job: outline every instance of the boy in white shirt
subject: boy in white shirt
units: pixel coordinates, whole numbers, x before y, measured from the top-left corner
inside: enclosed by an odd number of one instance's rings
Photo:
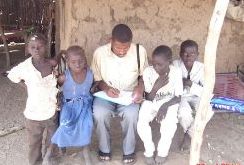
[[[150,66],[145,69],[143,73],[143,77],[145,88],[146,96],[146,100],[142,104],[139,113],[139,118],[137,126],[138,133],[144,144],[145,151],[144,154],[146,158],[146,163],[149,165],[159,164],[163,164],[166,159],[174,135],[177,128],[177,121],[178,123],[177,114],[181,95],[183,92],[183,88],[181,71],[171,65],[172,59],[172,53],[171,49],[167,46],[161,45],[156,48],[153,52],[152,57],[152,62],[153,66]],[[157,155],[155,159],[154,158],[155,145],[152,140],[152,136],[151,129],[149,123],[156,117],[156,121],[161,124],[160,132],[161,134],[161,138],[159,141],[157,149]]]
[[[47,42],[46,38],[40,34],[33,34],[28,38],[27,49],[31,57],[11,69],[8,75],[8,77],[12,82],[17,83],[26,84],[28,96],[24,113],[26,120],[26,127],[28,139],[29,150],[28,157],[30,165],[39,165],[45,161],[49,161],[49,156],[53,156],[53,148],[51,144],[51,138],[58,125],[58,119],[56,111],[57,107],[56,105],[57,101],[56,97],[58,90],[56,86],[57,82],[56,78],[53,72],[53,67],[57,66],[57,61],[53,59],[49,59],[45,58]],[[49,149],[51,153],[42,153],[42,142],[45,138],[44,146]],[[44,138],[43,134],[46,129],[48,134]]]
[[[180,59],[173,61],[173,65],[181,70],[182,72],[183,87],[184,87],[183,93],[180,104],[178,114],[179,121],[184,130],[185,134],[182,144],[180,145],[180,149],[183,150],[189,150],[189,149],[191,138],[193,134],[193,127],[195,112],[197,110],[201,95],[203,90],[204,76],[204,66],[202,62],[197,61],[198,55],[199,54],[198,49],[198,45],[195,41],[191,40],[187,40],[183,42],[182,43],[180,49]]]

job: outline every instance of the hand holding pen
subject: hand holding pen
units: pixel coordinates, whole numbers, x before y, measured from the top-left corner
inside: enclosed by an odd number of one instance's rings
[[[117,89],[112,87],[112,84],[110,80],[109,83],[108,87],[105,91],[108,96],[114,98],[118,98],[119,96],[120,91]]]

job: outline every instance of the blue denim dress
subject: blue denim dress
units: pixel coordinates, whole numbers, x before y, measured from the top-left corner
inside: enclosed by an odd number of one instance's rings
[[[63,86],[63,104],[61,110],[60,121],[60,125],[51,139],[53,144],[54,143],[61,147],[81,147],[89,144],[91,140],[93,124],[92,113],[92,103],[93,99],[90,93],[90,89],[92,85],[93,81],[93,75],[92,71],[88,68],[85,80],[80,84],[74,81],[71,74],[68,68],[65,72],[66,79]]]

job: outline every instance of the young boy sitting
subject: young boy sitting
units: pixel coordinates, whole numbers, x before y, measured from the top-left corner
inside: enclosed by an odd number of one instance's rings
[[[173,137],[177,128],[178,119],[177,115],[180,99],[180,97],[183,92],[183,87],[181,71],[173,66],[171,65],[172,59],[172,53],[171,49],[167,46],[161,45],[156,48],[153,52],[152,57],[152,65],[146,68],[143,73],[143,78],[145,86],[146,96],[146,100],[142,104],[139,113],[139,118],[137,127],[138,133],[144,144],[145,151],[144,154],[146,158],[146,163],[149,165],[153,165],[155,164],[160,165],[164,163],[168,154]],[[149,124],[156,117],[156,121],[161,124],[160,130],[161,136],[158,144],[157,151],[157,155],[154,159],[155,146],[152,140],[151,128]]]
[[[193,127],[195,112],[197,110],[202,92],[203,90],[204,68],[204,67],[203,63],[197,61],[198,55],[199,54],[198,49],[198,45],[195,41],[191,40],[187,40],[183,42],[182,43],[180,47],[180,59],[173,61],[173,65],[181,70],[182,72],[183,88],[184,86],[183,94],[181,100],[180,107],[179,105],[178,118],[180,123],[183,128],[185,133],[183,141],[180,146],[181,151],[182,150],[189,150],[192,134],[193,136]]]

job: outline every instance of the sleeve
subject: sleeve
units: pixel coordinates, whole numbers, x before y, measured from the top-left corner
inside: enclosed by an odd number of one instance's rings
[[[140,65],[141,63],[140,72],[142,76],[144,70],[145,70],[146,67],[148,67],[148,59],[146,49],[142,46],[140,45],[139,51],[140,55]]]
[[[181,70],[177,68],[176,70],[175,79],[175,96],[181,96],[183,93],[183,85],[182,74]]]
[[[24,75],[25,71],[24,69],[24,65],[25,64],[21,63],[20,64],[12,68],[9,72],[8,76],[7,76],[12,82],[17,83],[18,83],[22,80],[24,80]]]
[[[201,95],[203,91],[203,79],[204,78],[200,79],[199,83],[192,82],[192,85],[190,89],[190,93],[195,95],[199,97],[201,97]]]
[[[101,62],[98,48],[94,53],[93,56],[91,67],[92,72],[93,70],[94,79],[95,81],[99,81],[102,80],[101,71]]]
[[[198,80],[200,81],[196,82],[192,82],[192,85],[190,89],[190,93],[199,97],[201,97],[202,91],[203,93],[204,78],[204,66],[202,66],[200,70],[197,74]]]
[[[145,92],[149,93],[151,91],[152,87],[150,80],[150,78],[149,67],[145,69],[143,73],[143,78],[145,90]]]

